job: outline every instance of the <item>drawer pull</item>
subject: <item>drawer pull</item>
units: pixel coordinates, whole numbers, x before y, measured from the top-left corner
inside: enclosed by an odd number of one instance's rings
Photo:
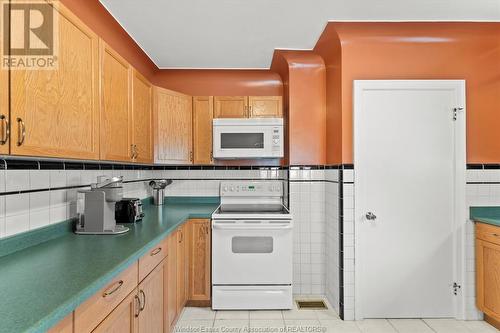
[[[493,236],[498,237],[500,237],[500,234],[494,233]]]
[[[136,302],[137,306],[135,316],[136,318],[140,316],[139,315],[141,311],[141,303],[140,299],[138,295],[135,295],[134,298]]]
[[[150,253],[151,256],[155,256],[156,255],[162,251],[162,248],[160,247],[155,249]]]
[[[111,295],[117,291],[123,286],[124,282],[125,281],[121,280],[117,282],[116,287],[109,291],[106,290],[103,294],[103,297],[107,297]]]

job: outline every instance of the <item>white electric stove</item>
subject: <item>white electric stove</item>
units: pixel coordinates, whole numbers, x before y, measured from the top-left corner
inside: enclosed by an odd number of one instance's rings
[[[293,226],[291,214],[283,204],[284,182],[280,181],[238,181],[234,182],[222,182],[220,187],[221,205],[212,215],[212,309],[292,309],[292,230]]]

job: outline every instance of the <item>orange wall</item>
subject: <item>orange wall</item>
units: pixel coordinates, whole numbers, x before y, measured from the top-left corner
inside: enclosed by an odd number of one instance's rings
[[[326,68],[326,126],[327,130],[326,137],[326,163],[329,165],[342,163],[342,78],[341,71],[342,67],[341,46],[339,37],[335,30],[331,25],[327,25],[327,31],[318,42],[314,50],[314,52],[320,55],[324,59]]]
[[[276,50],[274,56],[271,69],[281,75],[283,81],[285,101],[285,111],[287,119],[287,129],[288,145],[287,150],[288,164],[293,165],[326,164],[326,88],[325,84],[326,72],[324,61],[320,56],[308,51],[294,51]]]
[[[329,23],[318,43],[317,51],[325,55],[325,44],[331,44],[332,49],[339,47],[333,35],[338,34],[341,47],[341,115],[336,109],[334,118],[341,117],[342,131],[340,139],[342,143],[342,151],[340,157],[338,150],[334,150],[331,160],[340,160],[344,163],[353,163],[352,104],[352,81],[356,79],[465,79],[467,90],[467,163],[500,163],[500,117],[499,113],[500,95],[500,23],[467,23],[463,22],[435,23],[343,23]],[[333,60],[327,59],[327,68],[335,67]],[[328,126],[328,131],[335,131],[339,129],[335,126]],[[328,94],[339,93],[329,89]]]
[[[157,85],[187,94],[201,96],[207,95],[232,96],[244,95],[261,96],[278,96],[282,95],[282,82],[279,75],[268,70],[221,70],[161,69],[155,76],[153,82]]]
[[[154,74],[158,69],[154,63],[150,59],[105,8],[98,0],[61,0],[60,2],[73,12],[76,15],[100,37],[123,57],[133,66],[146,77],[151,81]]]

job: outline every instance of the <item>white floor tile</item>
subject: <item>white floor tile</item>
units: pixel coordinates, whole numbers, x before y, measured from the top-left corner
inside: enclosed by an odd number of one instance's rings
[[[424,319],[424,322],[429,326],[435,331],[439,333],[464,333],[469,331],[465,325],[460,321],[452,319]]]
[[[266,319],[262,320],[250,320],[250,327],[253,328],[260,328],[262,332],[278,332],[280,331],[276,329],[282,329],[285,327],[285,323],[283,319]]]
[[[236,319],[240,320],[242,319],[249,320],[249,311],[216,311],[216,314],[215,319],[218,320],[222,320],[226,319],[226,320],[230,319],[231,320]]]
[[[389,321],[396,330],[401,333],[423,333],[434,332],[423,320],[417,319],[390,319]]]
[[[232,329],[243,328],[248,328],[249,326],[249,320],[215,320],[214,327],[218,329],[218,332],[234,332],[236,331]]]
[[[325,327],[325,333],[360,333],[361,331],[358,327],[354,321],[331,320],[320,320],[321,327]]]
[[[208,328],[212,328],[213,326],[214,321],[212,320],[182,320],[178,321],[175,327],[175,331],[173,332],[180,332],[178,333],[187,332],[185,333],[194,332],[201,332],[205,331],[206,332]]]
[[[255,319],[257,320],[272,319],[281,319],[282,321],[283,317],[282,312],[278,310],[274,311],[268,311],[262,310],[264,311],[249,311],[249,317],[251,321]]]
[[[336,320],[340,319],[336,311],[332,309],[329,309],[325,310],[314,310],[318,319],[332,320]]]
[[[293,320],[289,320],[285,319],[285,324],[287,328],[292,328],[293,330],[291,331],[304,332],[313,332],[314,330],[307,329],[307,330],[300,328],[305,328],[310,327],[308,328],[315,327],[320,327],[321,323],[317,320],[309,319],[301,320],[303,319],[297,320],[298,319]]]
[[[212,320],[212,322],[215,318],[216,312],[211,309],[212,308],[204,307],[206,308],[198,307],[185,307],[180,319],[183,320],[189,321],[190,320]]]
[[[479,333],[483,333],[498,332],[498,330],[494,327],[488,324],[487,322],[483,321],[463,321],[464,326],[467,327],[470,332]]]
[[[393,332],[395,333],[397,332],[389,322],[385,319],[365,319],[367,320],[357,321],[356,324],[362,333],[389,333]]]
[[[284,310],[282,311],[284,320],[291,320],[306,319],[317,320],[318,318],[316,314],[315,310],[303,310],[294,309],[290,310]]]

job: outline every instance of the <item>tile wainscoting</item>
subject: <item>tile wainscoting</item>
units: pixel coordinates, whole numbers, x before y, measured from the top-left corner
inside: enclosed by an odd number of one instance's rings
[[[286,168],[270,167],[230,167],[208,166],[204,167],[194,166],[158,166],[99,163],[62,162],[30,160],[0,160],[0,238],[11,236],[74,218],[83,207],[83,198],[77,194],[79,190],[89,189],[91,183],[95,183],[98,176],[124,176],[124,197],[135,197],[143,199],[151,196],[151,191],[148,185],[149,180],[161,178],[173,179],[173,183],[166,188],[166,196],[218,196],[220,181],[225,180],[270,179],[274,180],[279,179],[284,180],[288,173]]]
[[[354,242],[355,236],[354,213],[354,172],[353,165],[268,167],[174,166],[135,165],[89,162],[0,159],[0,239],[76,217],[79,205],[77,191],[88,187],[100,175],[124,177],[124,196],[143,198],[151,196],[148,184],[149,179],[166,178],[175,180],[166,190],[166,196],[218,196],[220,180],[264,180],[269,179],[289,181],[287,201],[294,216],[294,294],[326,296],[342,319],[354,320],[354,271],[355,253]],[[495,206],[500,204],[500,165],[467,165],[467,206]],[[465,298],[465,319],[470,320],[482,319],[482,314],[475,307],[475,285],[474,230],[472,221],[466,220],[465,243],[466,271],[462,288]]]

